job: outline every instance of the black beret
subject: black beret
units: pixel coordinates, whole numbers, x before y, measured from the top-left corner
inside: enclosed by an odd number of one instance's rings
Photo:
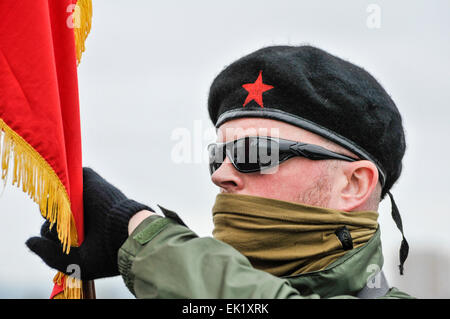
[[[208,101],[208,111],[213,124],[217,127],[230,120],[245,117],[261,117],[283,121],[315,133],[342,146],[351,151],[361,158],[371,160],[378,168],[383,187],[382,199],[401,174],[402,161],[405,151],[405,140],[401,116],[395,104],[380,84],[365,70],[315,47],[306,46],[276,46],[266,47],[241,58],[225,68],[214,80],[210,89]]]

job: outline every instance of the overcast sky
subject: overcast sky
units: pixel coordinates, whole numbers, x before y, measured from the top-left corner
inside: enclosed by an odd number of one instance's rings
[[[406,276],[399,278],[396,267],[401,236],[390,217],[390,203],[385,199],[380,208],[380,220],[385,258],[385,273],[392,284],[421,297],[450,296],[450,278],[446,271],[450,265],[450,167],[449,163],[450,111],[449,59],[450,1],[440,1],[241,1],[129,1],[95,0],[92,28],[79,69],[79,80],[83,149],[83,165],[92,167],[131,198],[149,204],[158,203],[177,212],[193,230],[202,236],[210,236],[212,229],[211,208],[218,190],[210,181],[207,163],[193,159],[192,163],[175,163],[171,155],[177,141],[173,135],[177,129],[184,128],[190,131],[193,150],[201,150],[213,139],[206,133],[211,131],[206,105],[209,87],[213,79],[224,67],[240,57],[264,46],[279,44],[311,44],[365,68],[381,83],[392,97],[403,116],[407,142],[403,174],[392,190],[402,215],[405,232],[410,244],[410,257],[405,265]],[[48,298],[52,288],[51,280],[55,273],[27,249],[24,243],[28,237],[38,234],[42,221],[37,206],[24,193],[8,184],[0,200],[1,221],[0,230],[0,298]],[[120,278],[96,280],[98,298],[132,298]]]

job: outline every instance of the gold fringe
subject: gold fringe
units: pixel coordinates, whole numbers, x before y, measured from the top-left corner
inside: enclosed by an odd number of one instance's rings
[[[85,50],[85,41],[91,29],[92,13],[92,0],[78,0],[75,7],[73,15],[75,40],[76,47],[77,65],[80,63],[82,54]]]
[[[53,299],[83,299],[82,281],[78,279],[68,276],[60,272],[58,272],[55,276],[53,280],[54,283],[59,285],[63,284],[64,288],[63,292],[60,293],[54,296]]]
[[[42,216],[51,222],[51,228],[56,221],[58,237],[63,246],[63,251],[69,253],[71,245],[77,247],[77,234],[73,216],[71,211],[70,200],[64,186],[54,171],[44,158],[29,144],[20,136],[15,132],[0,118],[0,139],[1,169],[2,171],[1,176],[5,187],[8,176],[8,172],[10,167],[10,158],[13,158],[13,177],[12,184],[20,188],[29,195],[31,199],[39,205]]]
[[[13,177],[12,184],[18,187],[22,186],[22,190],[27,193],[33,201],[39,204],[41,214],[45,218],[50,221],[52,228],[56,221],[58,237],[63,246],[63,250],[68,254],[70,250],[70,246],[77,246],[77,233],[73,217],[70,206],[70,201],[65,188],[52,168],[38,152],[20,136],[16,133],[0,118],[0,141],[1,175],[5,188],[7,180],[10,164],[10,158],[13,157]],[[54,297],[56,299],[80,299],[83,297],[81,280],[70,277],[62,273],[58,272],[54,279],[55,283],[61,284],[64,277],[64,292]]]

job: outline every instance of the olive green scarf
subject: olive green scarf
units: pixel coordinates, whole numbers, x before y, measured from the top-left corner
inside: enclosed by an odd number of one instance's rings
[[[347,252],[335,233],[336,229],[346,226],[351,235],[354,248],[364,245],[374,234],[378,226],[377,219],[379,214],[374,211],[347,212],[311,206],[285,201],[247,195],[227,194],[218,194],[213,209],[214,237],[230,245],[246,256],[254,267],[278,276],[294,275],[323,269]]]

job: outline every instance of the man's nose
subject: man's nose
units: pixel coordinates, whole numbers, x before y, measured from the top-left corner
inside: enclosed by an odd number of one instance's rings
[[[239,171],[237,171],[227,156],[224,161],[220,167],[212,174],[211,178],[214,184],[215,184],[221,188],[223,192],[228,192],[232,193],[241,190],[244,186],[244,182]]]

